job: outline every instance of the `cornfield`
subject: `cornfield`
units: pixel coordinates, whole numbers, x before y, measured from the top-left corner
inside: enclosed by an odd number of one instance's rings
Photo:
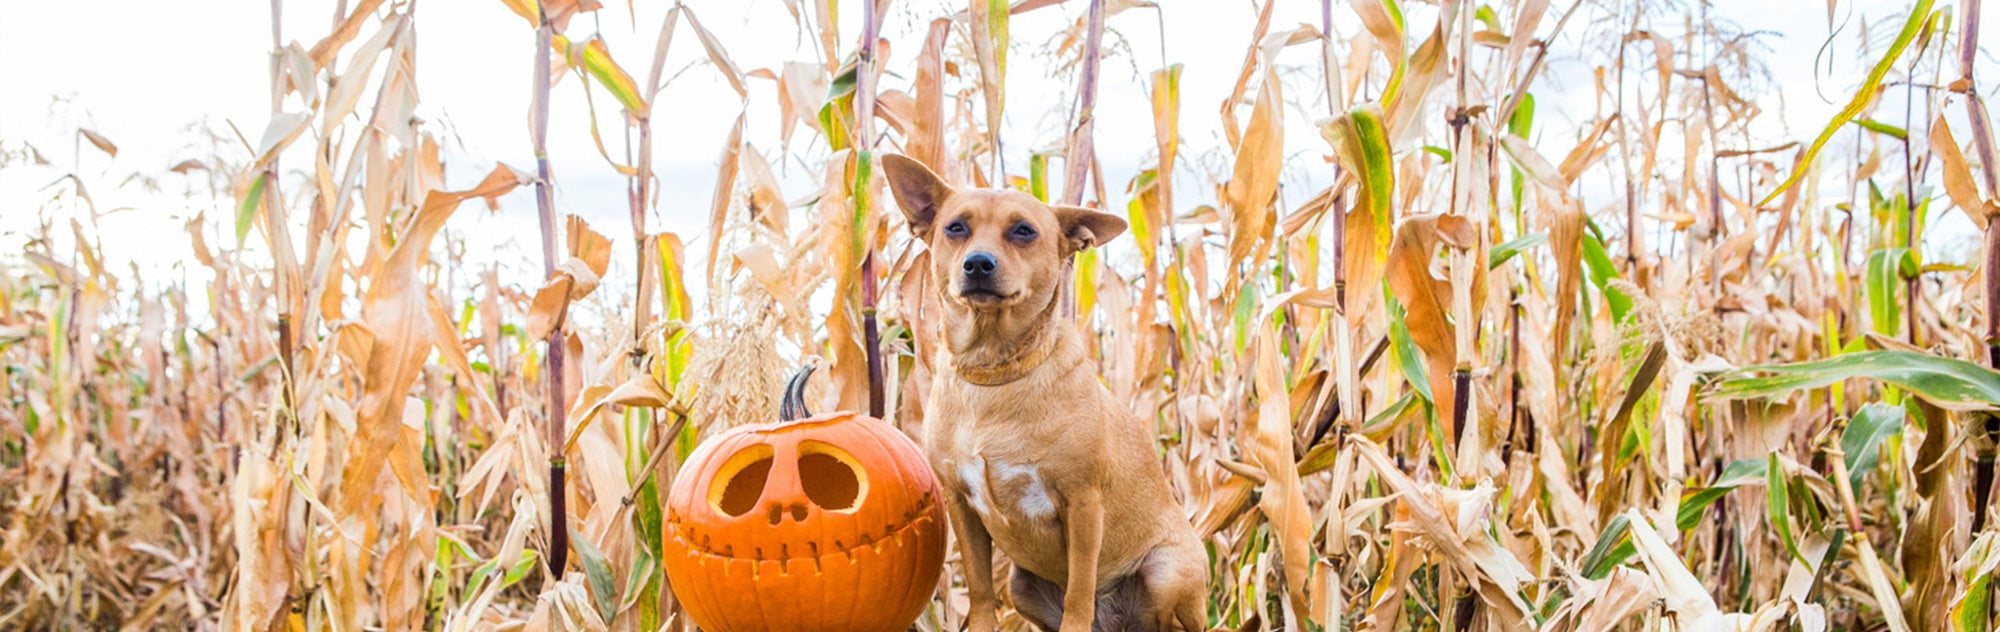
[[[1857,80],[1819,85],[1831,118],[1786,117],[1765,40],[1707,0],[1282,1],[990,0],[963,2],[787,0],[748,28],[806,51],[781,65],[749,68],[702,18],[723,3],[506,0],[449,4],[450,12],[519,17],[489,37],[519,44],[491,98],[526,104],[534,163],[466,166],[420,107],[417,1],[338,0],[333,21],[315,32],[281,32],[274,0],[268,71],[270,107],[263,129],[200,129],[202,152],[170,166],[121,163],[116,140],[89,128],[59,130],[68,149],[0,138],[0,178],[49,184],[1,209],[20,226],[0,271],[0,629],[692,630],[662,567],[663,506],[678,469],[701,440],[736,425],[777,420],[784,378],[808,365],[813,409],[866,411],[920,437],[940,324],[923,291],[928,253],[908,232],[876,164],[888,152],[908,155],[962,187],[1008,187],[1125,216],[1131,235],[1075,258],[1067,289],[1107,387],[1157,432],[1159,464],[1209,553],[1208,624],[1227,630],[1993,630],[2000,540],[1992,502],[2000,426],[2000,222],[2000,164],[1983,95],[1980,0],[1883,8],[1802,2],[1797,18]],[[162,185],[189,191],[184,240],[194,255],[169,276],[145,271],[102,243],[128,210],[100,208],[91,192]],[[1255,14],[1251,31],[1205,33],[1242,57],[1228,92],[1187,92],[1176,42],[1136,46],[1169,13],[1198,10]],[[718,81],[743,105],[722,147],[693,147],[654,128],[674,115],[682,76]],[[969,604],[956,552],[914,630],[960,630]],[[593,186],[622,182],[629,226],[559,211],[583,177]],[[717,157],[712,189],[688,190],[660,177],[659,157]],[[469,249],[459,227],[475,220],[524,236],[540,253]],[[549,137],[588,134],[599,160],[552,165]],[[1009,98],[1010,64],[1015,82],[1039,68],[1059,98]],[[1150,143],[1099,143],[1100,121],[1151,127]],[[1100,85],[1136,86],[1144,100],[1099,104]],[[589,102],[552,123],[552,93]],[[1220,135],[1184,138],[1182,126],[1213,117]],[[662,230],[662,216],[707,218],[693,231]],[[660,25],[603,29],[608,12]],[[1002,629],[1030,629],[1002,597]],[[533,214],[494,212],[531,198]]]

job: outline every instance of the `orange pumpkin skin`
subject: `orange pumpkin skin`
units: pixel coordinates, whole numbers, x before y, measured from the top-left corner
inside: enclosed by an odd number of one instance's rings
[[[674,592],[695,624],[710,632],[799,631],[905,631],[930,601],[943,567],[947,528],[939,486],[921,450],[902,433],[881,420],[845,411],[790,422],[738,426],[697,447],[671,489],[664,535],[665,567]]]

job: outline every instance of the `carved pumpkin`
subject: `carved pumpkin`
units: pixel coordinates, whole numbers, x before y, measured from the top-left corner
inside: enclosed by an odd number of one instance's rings
[[[784,630],[905,631],[929,602],[942,570],[947,528],[940,489],[919,447],[883,420],[846,411],[807,418],[799,398],[808,370],[794,377],[788,389],[783,422],[739,426],[710,439],[692,453],[671,489],[664,537],[665,566],[673,590],[696,625],[711,632]]]

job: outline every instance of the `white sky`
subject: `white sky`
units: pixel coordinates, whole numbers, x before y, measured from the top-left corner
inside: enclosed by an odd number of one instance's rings
[[[0,168],[0,245],[14,251],[39,219],[91,221],[82,210],[43,204],[58,188],[45,188],[74,165],[100,210],[98,229],[109,259],[178,278],[191,256],[181,224],[206,209],[212,245],[233,245],[226,202],[188,194],[207,185],[165,171],[173,163],[211,153],[198,125],[227,132],[230,123],[254,140],[267,123],[270,6],[245,0],[203,7],[146,0],[0,3],[0,145],[14,150],[29,142],[58,168]],[[1217,112],[1240,68],[1256,15],[1250,0],[1165,0],[1165,11],[1130,10],[1108,23],[1096,140],[1113,204],[1124,204],[1123,186],[1153,153],[1147,75],[1167,63],[1184,63],[1182,124],[1186,169],[1178,174],[1177,205],[1183,210],[1216,198],[1203,173],[1227,174],[1228,161]],[[469,186],[500,160],[531,171],[533,164],[526,125],[534,35],[525,22],[496,0],[421,0],[417,12],[419,113],[446,144],[447,177],[452,187]],[[1828,34],[1825,3],[1799,2],[1720,2],[1712,15],[1763,33],[1776,88],[1756,95],[1767,112],[1752,147],[1808,140],[1841,105],[1824,99],[1849,93],[1872,61],[1856,59],[1856,33],[1865,22],[1873,38],[1892,37],[1901,3],[1888,0],[1841,0],[1836,11],[1842,30],[1817,78],[1813,58]],[[666,66],[670,75],[685,68],[655,102],[656,165],[663,193],[649,229],[678,231],[698,261],[721,144],[743,104],[703,59],[698,41],[683,23]],[[1058,143],[1072,104],[1073,77],[1052,72],[1051,40],[1083,13],[1086,3],[1075,1],[1014,19],[1004,133],[1010,174],[1025,172],[1028,151]],[[572,75],[555,88],[550,145],[560,211],[581,214],[622,249],[630,248],[624,180],[598,155],[590,139],[583,95]],[[797,32],[783,0],[703,0],[688,3],[745,71],[820,59],[815,37]],[[1286,209],[1326,186],[1325,148],[1310,122],[1324,115],[1315,47],[1300,45],[1281,54],[1288,97],[1305,103],[1286,112]],[[1588,67],[1573,56],[1590,21],[1604,17],[1604,9],[1587,6],[1557,40],[1549,78],[1538,83],[1537,145],[1556,161],[1574,143],[1572,130],[1594,110]],[[521,272],[516,281],[530,286],[539,277],[537,229],[531,194],[508,195],[497,215],[470,204],[447,226],[479,253]],[[567,34],[578,40],[600,31],[620,63],[642,81],[668,1],[607,0],[603,11],[574,19]],[[893,43],[885,87],[908,87],[927,22],[964,6],[960,0],[902,0],[886,16],[884,33]],[[815,188],[815,177],[799,157],[779,156],[774,83],[753,78],[746,140],[772,160],[793,200]],[[330,30],[333,0],[285,1],[283,36],[309,47]],[[1273,30],[1319,21],[1318,1],[1279,0]],[[611,152],[620,156],[615,103],[600,89],[595,95]],[[860,3],[842,2],[840,45],[850,48],[860,27]],[[79,125],[116,141],[121,151],[113,160],[77,140]],[[1405,1],[1412,32],[1420,35],[1435,19],[1435,6]],[[1335,2],[1336,32],[1353,35],[1360,28],[1346,2]],[[299,190],[305,158],[287,160],[286,190]],[[2000,16],[1987,16],[1982,42],[2000,41]],[[158,179],[159,191],[123,181],[133,171]],[[1568,3],[1557,1],[1539,31],[1546,35]],[[802,128],[793,137],[793,150],[821,143]],[[615,255],[613,276],[629,273],[629,252]],[[1678,17],[1658,26],[1669,34],[1682,29]],[[1654,81],[1648,69],[1630,83]],[[1989,85],[2000,73],[1982,70]]]

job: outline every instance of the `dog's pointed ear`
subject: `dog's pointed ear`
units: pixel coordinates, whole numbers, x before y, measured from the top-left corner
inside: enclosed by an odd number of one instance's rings
[[[1128,227],[1127,221],[1115,215],[1087,208],[1064,205],[1058,205],[1053,207],[1062,227],[1068,252],[1073,253],[1106,243],[1124,233]]]
[[[921,162],[899,154],[883,154],[879,160],[893,195],[904,214],[911,230],[918,238],[929,239],[931,226],[938,211],[952,192],[952,188]]]

